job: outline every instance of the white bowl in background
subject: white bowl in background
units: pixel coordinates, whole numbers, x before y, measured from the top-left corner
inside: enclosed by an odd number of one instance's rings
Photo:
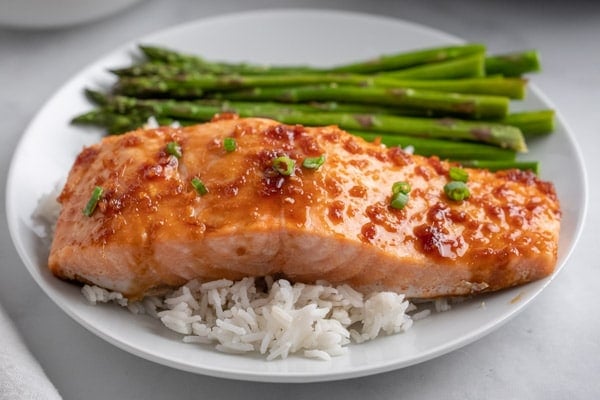
[[[93,21],[114,14],[142,0],[0,0],[0,26],[4,26],[16,28],[36,29],[57,28]]]

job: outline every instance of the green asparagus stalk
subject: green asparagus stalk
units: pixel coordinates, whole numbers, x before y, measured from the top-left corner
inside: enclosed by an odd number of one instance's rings
[[[111,69],[110,72],[120,77],[155,76],[171,77],[180,75],[193,74],[234,75],[290,75],[298,73],[301,74],[316,74],[322,72],[314,68],[306,67],[295,67],[289,66],[273,67],[257,65],[239,64],[229,64],[209,63],[207,60],[204,64],[191,62],[175,63],[176,62],[147,61],[134,65],[121,68]]]
[[[313,102],[304,104],[300,103],[256,102],[209,100],[195,100],[194,104],[217,107],[220,112],[235,112],[239,109],[244,109],[259,115],[267,110],[272,114],[279,114],[301,112],[313,113],[318,112],[334,112],[360,114],[368,113],[369,114],[398,115],[424,117],[436,117],[431,112],[409,108],[403,109],[373,105],[330,102]],[[526,136],[534,136],[551,132],[554,127],[554,110],[546,110],[524,111],[509,114],[503,119],[494,122],[515,126]],[[86,89],[86,96],[94,103],[101,106],[110,105],[113,97],[97,91]],[[117,106],[118,102],[111,104],[113,108]]]
[[[514,169],[529,170],[537,175],[539,174],[540,166],[538,161],[520,161],[488,160],[481,160],[458,160],[463,166],[467,167],[485,169],[492,171],[504,170],[509,169]]]
[[[351,74],[312,73],[277,75],[273,74],[265,75],[220,75],[200,73],[191,73],[180,74],[158,71],[152,76],[122,76],[117,85],[117,90],[127,95],[139,89],[146,93],[152,94],[152,90],[159,91],[165,89],[187,87],[199,89],[196,97],[202,96],[205,91],[218,91],[258,87],[283,87],[322,84],[338,84],[355,85],[363,87],[368,86],[421,89],[468,94],[483,94],[504,96],[514,99],[520,99],[524,98],[527,81],[519,78],[504,78],[500,77],[486,78],[432,80],[408,80],[385,76],[370,76]],[[195,94],[190,89],[190,95]]]
[[[398,115],[422,117],[441,117],[426,110],[413,109],[349,103],[326,102],[294,103],[262,102],[258,103],[240,101],[200,100],[194,102],[201,104],[219,106],[221,110],[234,112],[239,107],[246,108],[257,107],[261,110],[272,109],[280,113],[305,112],[336,112],[360,114],[368,113],[369,114]],[[504,118],[495,122],[516,127],[527,137],[551,133],[554,128],[554,110],[546,109],[545,110],[523,111],[509,114]]]
[[[278,66],[260,65],[245,63],[222,63],[209,61],[194,55],[190,55],[175,51],[166,48],[146,45],[142,45],[138,47],[148,59],[155,63],[165,63],[170,65],[182,67],[186,69],[195,69],[201,72],[206,72],[218,74],[229,74],[233,73],[248,74],[266,74],[270,72],[281,73],[286,73],[309,72],[315,68],[300,66]]]
[[[485,60],[484,56],[479,54],[459,58],[430,64],[416,66],[411,68],[381,73],[381,75],[398,79],[426,79],[430,80],[445,79],[472,78],[481,77],[485,76]]]
[[[222,99],[241,100],[290,102],[331,101],[343,100],[349,102],[422,109],[437,112],[447,112],[454,115],[460,115],[475,118],[502,118],[508,113],[509,103],[509,98],[503,96],[473,95],[441,92],[417,89],[343,86],[331,85],[284,87],[259,87],[249,90],[216,93],[213,97]],[[126,81],[122,80],[115,89],[115,93],[128,96],[181,98],[186,99],[203,97],[208,83],[195,79],[185,80],[169,80],[165,81],[142,77],[143,78],[131,78]],[[238,84],[234,82],[232,86]]]
[[[145,124],[149,117],[150,116],[136,115],[134,113],[122,114],[118,113],[110,109],[99,108],[74,117],[71,122],[78,125],[88,125],[97,126],[105,128],[110,135],[119,134],[137,129]]]
[[[92,102],[97,105],[102,106],[109,104],[113,96],[110,94],[106,94],[102,92],[98,91],[87,88],[84,91],[85,97]]]
[[[502,118],[507,115],[510,102],[508,98],[501,96],[473,95],[440,92],[416,89],[367,87],[357,87],[328,85],[326,86],[308,86],[288,88],[260,88],[232,93],[222,92],[219,97],[232,100],[273,101],[286,102],[335,101],[342,100],[348,102],[422,109],[434,112],[441,112],[473,118]]]
[[[183,65],[171,64],[164,62],[147,61],[142,63],[136,64],[126,67],[110,69],[110,72],[119,77],[128,77],[151,76],[170,77],[183,74],[196,73],[208,73],[192,65]]]
[[[185,54],[161,47],[143,45],[139,47],[148,59],[176,65],[196,65],[200,67],[211,68],[215,71],[222,70],[249,73],[290,72],[306,71],[310,70],[322,72],[338,72],[369,73],[401,69],[426,64],[439,62],[473,54],[485,54],[485,46],[478,44],[467,44],[463,45],[444,46],[385,55],[369,60],[350,63],[329,68],[321,68],[301,66],[283,67],[263,65],[222,63],[212,63],[199,57]]]
[[[220,107],[221,112],[234,112],[238,108],[246,108],[250,109],[257,106],[259,110],[271,109],[276,110],[281,113],[298,112],[329,112],[333,111],[349,113],[393,114],[424,117],[430,117],[434,114],[426,110],[421,110],[413,108],[390,107],[366,104],[345,103],[341,103],[333,101],[327,102],[289,103],[263,101],[259,102],[245,101],[235,101],[216,99],[193,99],[194,104]],[[111,103],[111,101],[115,96],[110,94],[108,95],[94,90],[86,89],[85,92],[89,100],[98,105],[103,106]]]
[[[284,115],[265,115],[289,124],[302,124],[315,126],[330,125],[337,125],[346,130],[365,130],[375,132],[384,132],[412,136],[476,141],[489,143],[504,148],[508,148],[517,151],[526,151],[526,145],[522,135],[518,128],[498,124],[482,123],[469,121],[446,119],[434,119],[411,117],[376,115],[360,114],[332,113],[296,113]]]
[[[172,64],[194,63],[201,64],[209,62],[198,56],[194,56],[190,55],[163,47],[148,45],[139,45],[138,47],[147,58],[154,62],[162,62]]]
[[[397,70],[423,65],[431,64],[475,54],[483,55],[486,49],[484,45],[478,44],[460,45],[432,48],[406,52],[390,55],[383,55],[373,59],[348,64],[335,67],[329,70],[333,72],[348,72],[365,74]]]
[[[194,103],[212,106],[218,106],[222,112],[236,112],[237,108],[256,109],[258,113],[269,109],[274,112],[281,113],[306,112],[312,113],[317,112],[335,112],[361,114],[396,115],[423,117],[441,117],[425,110],[381,106],[349,103],[325,102],[296,103],[261,102],[218,100],[195,100]],[[554,110],[545,110],[525,111],[509,114],[504,118],[493,122],[509,125],[519,128],[525,136],[533,136],[550,133],[554,128]]]
[[[186,54],[165,48],[146,45],[138,46],[152,65],[165,64],[175,68],[183,68],[185,72],[207,72],[221,74],[241,73],[246,74],[267,74],[271,73],[282,74],[288,73],[329,72],[374,73],[402,70],[422,65],[433,64],[442,64],[446,61],[462,58],[468,58],[472,55],[484,54],[486,47],[476,44],[459,45],[404,52],[393,55],[384,55],[378,59],[363,61],[341,65],[330,68],[320,68],[308,66],[282,66],[260,65],[249,63],[221,63],[208,61],[200,57]],[[483,71],[486,76],[498,75],[509,76],[520,76],[526,73],[540,71],[540,65],[539,52],[532,50],[486,56],[483,65]],[[134,68],[117,70],[119,74],[127,75],[132,74],[136,75],[142,71]],[[434,79],[449,79],[449,74],[442,77],[438,76]],[[149,67],[150,71],[155,67]]]
[[[505,76],[520,76],[529,72],[537,72],[541,69],[540,64],[539,53],[533,49],[528,51],[518,52],[487,57],[485,61],[485,67],[486,75],[493,75],[497,74]]]
[[[364,104],[325,102],[295,103],[265,102],[235,101],[212,99],[206,100],[194,100],[195,104],[216,106],[220,107],[223,112],[236,112],[237,109],[256,109],[258,113],[267,110],[278,113],[283,113],[306,112],[310,113],[319,112],[336,112],[362,114],[366,113],[373,114],[386,114],[423,117],[430,117],[434,115],[426,110],[410,108],[387,107],[374,105]]]
[[[480,78],[449,79],[429,80],[409,80],[394,78],[390,79],[380,76],[373,78],[373,82],[375,86],[384,87],[401,87],[446,92],[468,94],[480,94],[487,95],[502,96],[514,99],[523,99],[526,93],[527,81],[523,79],[517,78],[490,77]]]
[[[150,77],[124,77],[119,80],[115,88],[115,92],[127,95],[134,95],[141,92],[145,95],[165,95],[177,90],[187,90],[190,96],[200,97],[209,91],[222,91],[258,87],[280,87],[338,83],[365,86],[371,86],[375,83],[372,78],[361,76],[347,76],[310,73],[312,74],[282,75],[225,75],[203,74],[193,74],[165,77],[156,76]],[[197,89],[197,94],[193,91]]]
[[[505,162],[514,161],[516,154],[513,150],[501,148],[485,144],[457,141],[426,138],[415,137],[392,134],[366,132],[352,130],[351,133],[368,141],[373,141],[379,138],[382,144],[389,146],[400,146],[403,148],[413,147],[415,154],[426,156],[431,156],[435,155],[443,159],[462,160],[469,159],[492,160],[501,160]]]
[[[526,145],[521,131],[515,127],[494,123],[445,118],[438,119],[370,114],[360,114],[336,112],[302,112],[298,111],[286,112],[271,108],[261,108],[260,102],[250,107],[239,106],[233,111],[242,117],[262,116],[275,119],[287,124],[322,125],[339,125],[342,129],[393,133],[402,135],[454,139],[484,142],[518,151],[526,151]],[[113,96],[111,100],[111,108],[120,113],[124,113],[132,111],[145,112],[148,116],[181,118],[202,121],[210,120],[213,115],[223,111],[220,106],[211,106],[199,103],[169,100],[144,100],[119,96]]]
[[[555,114],[554,110],[548,109],[543,110],[525,111],[508,114],[505,118],[501,120],[501,123],[518,127],[526,137],[538,136],[540,135],[547,134],[553,131],[555,127]]]

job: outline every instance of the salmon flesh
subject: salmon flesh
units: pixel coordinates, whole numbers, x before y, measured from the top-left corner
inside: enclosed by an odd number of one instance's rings
[[[401,149],[367,142],[335,127],[309,127],[285,125],[273,120],[256,118],[227,118],[190,127],[142,129],[118,136],[109,136],[79,153],[59,198],[61,209],[49,257],[49,268],[56,276],[119,291],[132,300],[161,293],[192,280],[239,279],[249,276],[281,276],[298,283],[324,280],[334,284],[346,283],[360,291],[389,290],[405,294],[408,298],[430,298],[493,291],[539,279],[552,273],[556,265],[561,212],[553,184],[543,181],[530,172],[509,170],[493,173],[486,170],[465,168],[470,198],[452,201],[444,192],[452,163],[410,154]],[[402,209],[390,206],[394,182],[409,183],[408,201]],[[92,213],[83,212],[96,186],[103,190]],[[322,165],[309,165],[321,156]]]

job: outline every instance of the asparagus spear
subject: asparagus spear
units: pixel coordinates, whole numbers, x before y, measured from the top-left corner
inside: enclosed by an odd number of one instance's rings
[[[313,68],[298,66],[278,66],[260,65],[244,63],[222,63],[208,61],[200,57],[194,55],[190,55],[157,46],[142,45],[138,47],[148,59],[154,62],[160,62],[189,69],[195,68],[205,72],[220,73],[238,73],[253,74],[257,73],[264,74],[272,71],[278,73],[293,73],[312,70]]]
[[[351,73],[355,75],[365,75],[366,72],[345,71],[341,69],[323,69],[315,67],[300,67],[294,66],[288,67],[250,66],[246,64],[239,64],[233,65],[229,64],[191,63],[158,63],[153,61],[145,64],[111,71],[120,77],[145,76],[164,76],[169,77],[181,75],[198,74],[230,75],[234,74],[249,75],[304,75],[308,74],[317,75],[329,74],[341,76]],[[453,58],[433,63],[421,64],[396,70],[386,70],[381,73],[382,76],[393,77],[399,79],[421,80],[426,79],[450,79],[480,77],[485,76],[485,59],[483,53],[457,58]]]
[[[187,90],[190,96],[200,97],[209,91],[218,91],[259,87],[299,86],[308,85],[338,83],[365,86],[372,86],[375,82],[373,78],[358,75],[350,76],[309,73],[311,74],[285,75],[225,75],[203,74],[190,74],[174,76],[130,77],[121,78],[116,84],[115,92],[127,95],[134,95],[138,93],[149,94],[167,94],[177,90]]]
[[[485,70],[487,75],[492,75],[499,74],[505,76],[519,76],[525,73],[532,72],[536,72],[540,71],[540,61],[538,52],[534,50],[530,50],[528,51],[518,52],[487,57],[485,61]]]
[[[351,133],[368,141],[373,141],[379,138],[382,143],[388,146],[400,146],[403,148],[410,146],[414,149],[414,153],[426,156],[431,156],[435,155],[443,159],[461,160],[468,159],[493,160],[501,160],[505,162],[514,161],[516,153],[512,150],[508,149],[503,149],[498,147],[485,144],[457,141],[415,137],[392,134],[366,132],[352,130]]]
[[[523,134],[529,137],[536,136],[549,133],[553,131],[555,126],[555,114],[554,110],[546,109],[547,110],[525,111],[508,114],[501,122],[505,124],[515,126],[520,128]]]
[[[302,74],[307,73],[311,74],[322,73],[318,70],[310,67],[298,67],[288,66],[274,67],[257,65],[239,64],[229,64],[211,63],[207,61],[203,63],[195,62],[175,62],[155,61],[151,60],[123,68],[110,69],[110,72],[120,77],[151,76],[161,76],[168,77],[189,74],[203,74],[226,75],[240,74],[249,75],[288,75],[298,73]]]
[[[382,106],[348,103],[326,102],[295,103],[262,102],[258,103],[241,101],[199,100],[194,103],[219,106],[221,110],[235,112],[237,108],[244,108],[259,107],[260,110],[273,109],[281,113],[302,112],[336,112],[360,114],[368,113],[369,114],[398,115],[424,117],[441,117],[429,111],[407,108],[388,107]],[[524,111],[508,114],[504,119],[490,121],[519,128],[525,137],[551,133],[554,128],[554,110],[546,109],[544,110]]]
[[[433,48],[402,52],[388,55],[384,55],[374,59],[350,63],[329,68],[321,68],[301,66],[284,67],[241,63],[237,64],[229,63],[218,63],[210,62],[199,57],[190,55],[164,48],[153,46],[143,45],[139,47],[147,58],[153,61],[159,61],[172,64],[185,65],[194,65],[215,70],[225,70],[249,73],[294,72],[310,70],[324,72],[338,72],[369,73],[400,69],[452,59],[471,54],[484,54],[485,46],[478,44],[466,44],[464,45],[444,46]]]
[[[256,103],[252,102],[210,99],[206,100],[194,100],[195,104],[219,107],[220,112],[236,112],[237,108],[248,109],[255,109],[257,113],[263,112],[268,109],[278,113],[307,112],[336,112],[360,114],[366,113],[371,114],[398,115],[425,117],[441,117],[429,111],[410,108],[403,108],[361,104],[329,102],[293,103],[265,102]],[[509,114],[504,118],[493,122],[518,127],[525,136],[534,136],[551,132],[554,128],[554,110],[546,109],[545,110],[523,111]],[[110,104],[112,96],[94,90],[86,89],[86,96],[93,102],[102,106]]]
[[[331,85],[284,87],[256,87],[250,90],[216,93],[213,97],[224,99],[262,101],[274,100],[285,102],[336,101],[341,99],[350,102],[415,108],[436,111],[441,111],[476,118],[501,118],[507,114],[509,106],[509,98],[501,96],[473,95],[451,93],[405,88],[393,88],[340,86],[333,84]],[[198,98],[205,96],[205,87],[210,87],[210,83],[200,79],[178,80],[164,80],[143,77],[121,80],[114,90],[117,94],[140,97]],[[239,85],[236,81],[227,83],[232,86]]]
[[[494,123],[469,121],[446,118],[437,119],[371,114],[358,114],[338,112],[317,112],[285,111],[271,107],[262,108],[260,102],[249,106],[238,105],[234,111],[242,117],[259,116],[272,118],[288,124],[323,125],[337,125],[348,130],[363,130],[377,132],[383,132],[414,136],[457,139],[484,142],[518,151],[526,151],[526,145],[521,131],[515,127]],[[121,113],[133,111],[146,112],[148,116],[181,118],[202,121],[210,120],[214,114],[222,112],[221,107],[192,102],[169,100],[144,100],[115,95],[111,100],[111,108]]]
[[[429,79],[431,80],[481,77],[485,76],[485,59],[482,53],[430,64],[415,66],[415,67],[382,73],[382,75],[399,79]]]
[[[396,115],[423,117],[432,117],[442,118],[442,117],[426,110],[365,105],[361,104],[329,102],[314,102],[305,104],[295,103],[262,102],[257,106],[261,109],[265,109],[269,108],[276,109],[281,113],[298,111],[303,112],[336,112],[360,114],[366,113],[371,114]],[[550,133],[554,130],[554,110],[548,109],[543,110],[525,111],[510,113],[504,118],[500,120],[490,121],[519,128],[525,137],[537,136]],[[233,112],[240,107],[256,107],[257,103],[238,101],[230,101],[200,100],[199,104],[213,105],[218,106],[224,111],[229,111]]]
[[[442,47],[418,50],[389,55],[383,55],[373,59],[344,65],[332,68],[330,71],[338,72],[369,73],[397,70],[426,64],[437,63],[447,60],[456,59],[468,55],[485,53],[485,46],[480,44],[469,44],[463,45]]]
[[[491,171],[503,170],[508,169],[514,169],[529,170],[538,175],[540,167],[538,161],[517,161],[511,160],[507,161],[501,160],[458,160],[462,165],[466,167],[479,168],[487,169]]]
[[[509,105],[509,98],[502,96],[473,95],[432,91],[419,89],[342,86],[332,85],[285,87],[278,86],[268,87],[255,87],[251,90],[220,92],[213,95],[214,98],[237,100],[268,101],[276,100],[282,102],[337,101],[341,99],[350,102],[414,108],[448,113],[476,118],[502,118],[507,114]],[[165,80],[142,77],[121,80],[115,88],[114,92],[125,96],[148,97],[164,97],[189,99],[206,97],[205,87],[210,87],[210,83],[199,79],[179,80]],[[230,83],[232,87],[239,84],[235,81]]]
[[[191,73],[210,73],[192,65],[181,65],[162,62],[147,61],[145,62],[125,67],[110,69],[109,71],[119,77],[155,76],[168,77]]]
[[[484,54],[485,46],[475,44],[460,45],[404,52],[393,55],[386,55],[378,59],[363,61],[341,65],[330,68],[321,68],[306,66],[280,66],[260,65],[248,63],[221,63],[208,61],[200,57],[156,46],[142,45],[138,47],[153,65],[166,64],[176,68],[183,68],[182,72],[199,71],[217,73],[258,73],[262,74],[271,73],[330,72],[376,73],[386,71],[399,70],[432,63],[438,63],[471,55]],[[483,68],[485,75],[519,76],[529,72],[536,72],[540,70],[540,64],[539,53],[533,50],[485,56]],[[122,69],[117,71],[121,74],[136,74],[142,71]],[[436,54],[445,54],[436,58]]]
[[[509,105],[509,99],[501,96],[473,95],[440,92],[415,89],[367,87],[357,87],[328,85],[326,86],[308,86],[288,88],[260,88],[232,93],[222,92],[219,97],[232,100],[248,100],[257,101],[274,100],[282,102],[339,101],[390,106],[407,107],[447,113],[475,118],[502,118],[508,113]]]
[[[259,110],[272,109],[276,110],[280,113],[286,113],[299,111],[304,112],[329,112],[333,111],[350,113],[393,114],[424,117],[434,116],[430,111],[411,108],[389,107],[374,105],[364,104],[329,102],[291,103],[271,102],[234,101],[215,99],[198,99],[194,100],[194,104],[220,107],[221,112],[234,112],[238,108],[246,108],[259,107]],[[115,96],[110,94],[109,95],[90,89],[85,90],[86,97],[96,104],[102,106],[110,105]]]
[[[368,76],[354,74],[310,73],[277,75],[273,74],[265,75],[218,75],[194,72],[180,73],[157,70],[153,76],[122,76],[117,85],[118,90],[133,92],[142,89],[147,92],[148,88],[177,87],[184,85],[199,89],[197,95],[200,96],[206,91],[228,90],[254,87],[293,86],[335,83],[362,86],[373,86],[393,88],[398,87],[470,94],[484,94],[504,96],[515,99],[523,99],[527,82],[519,78],[506,78],[500,77],[484,78],[432,80],[411,80],[394,78],[383,75]]]
[[[492,77],[478,78],[450,79],[428,80],[413,80],[393,78],[389,79],[383,76],[379,76],[372,79],[375,86],[386,87],[400,87],[466,94],[484,94],[508,97],[512,99],[524,99],[527,81],[523,79],[517,78]]]
[[[163,47],[148,45],[139,45],[138,47],[147,58],[152,61],[169,63],[172,64],[179,64],[183,63],[192,62],[200,64],[209,62],[198,56],[189,55],[173,50]]]
[[[142,114],[128,113],[122,114],[110,109],[101,108],[92,110],[83,114],[79,115],[72,119],[71,123],[82,125],[92,125],[106,128],[109,134],[119,134],[133,130],[144,125],[149,118],[149,114],[141,115]]]

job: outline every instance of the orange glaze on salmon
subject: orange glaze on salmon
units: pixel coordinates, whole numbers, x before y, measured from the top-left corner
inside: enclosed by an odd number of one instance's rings
[[[277,275],[296,281],[326,280],[332,283],[347,283],[360,290],[394,290],[416,299],[497,290],[535,280],[551,274],[556,263],[560,218],[559,204],[552,184],[539,180],[534,174],[515,170],[494,173],[468,168],[471,197],[464,201],[450,201],[443,191],[451,164],[432,157],[413,156],[399,149],[368,143],[334,127],[313,128],[283,125],[273,120],[228,118],[190,127],[141,130],[107,138],[79,153],[59,199],[62,205],[49,258],[49,269],[60,278],[95,284],[136,299],[184,284],[189,280],[238,279],[248,276]],[[412,187],[406,207],[402,211],[389,207],[393,182],[406,180]],[[273,168],[273,159],[284,155],[296,161],[292,176],[282,175]],[[89,217],[81,213],[96,185],[104,190],[95,212]],[[305,157],[327,156],[324,164],[316,170],[301,166]],[[181,159],[167,153],[167,143],[177,142],[183,151]],[[190,182],[197,176],[209,191],[200,196]],[[224,150],[224,138],[234,138],[238,147],[232,153]]]

